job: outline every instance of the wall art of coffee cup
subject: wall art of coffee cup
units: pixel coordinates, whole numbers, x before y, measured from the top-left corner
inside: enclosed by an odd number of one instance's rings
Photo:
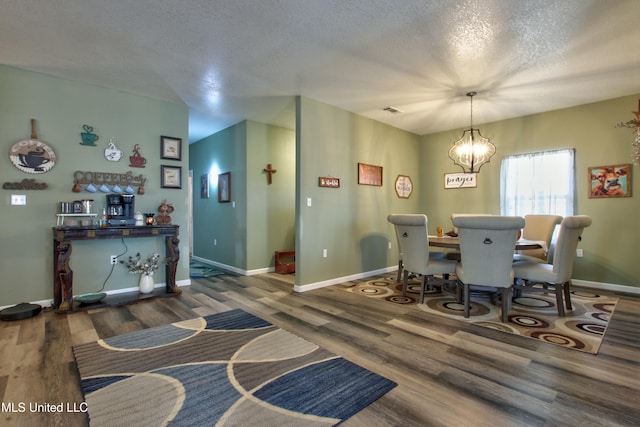
[[[107,148],[105,150],[105,158],[110,161],[116,162],[119,161],[123,154],[123,152],[116,147],[114,142],[114,138],[110,138],[110,141]]]
[[[88,125],[83,125],[84,132],[81,133],[82,142],[80,143],[81,145],[90,146],[96,146],[95,142],[99,139],[98,135],[94,134],[93,131],[93,127],[92,127]]]
[[[130,158],[130,167],[135,167],[144,168],[146,163],[146,158],[142,157],[139,151],[139,146],[137,143],[134,147],[133,152],[134,153]]]
[[[48,158],[44,157],[45,153],[44,149],[38,147],[36,150],[28,152],[27,154],[19,154],[18,156],[21,166],[32,169],[35,171],[40,172],[44,170],[42,166],[50,161]]]

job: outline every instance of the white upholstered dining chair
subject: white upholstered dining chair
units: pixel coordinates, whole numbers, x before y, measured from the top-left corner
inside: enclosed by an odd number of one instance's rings
[[[531,257],[538,258],[544,262],[550,261],[550,251],[552,239],[556,226],[561,223],[563,218],[558,215],[524,215],[525,225],[522,232],[522,238],[529,240],[544,242],[546,247],[538,249],[531,249],[519,250],[517,255],[514,257],[514,261],[523,260],[536,261],[526,258]]]
[[[468,318],[470,314],[470,287],[483,287],[501,291],[502,305],[502,322],[507,322],[514,276],[512,266],[518,230],[522,229],[525,222],[522,217],[512,216],[456,216],[452,218],[453,224],[458,230],[460,244],[461,262],[457,265],[456,272],[458,283],[458,303],[464,302],[464,317]]]
[[[399,249],[402,254],[402,258],[404,275],[402,296],[406,296],[409,274],[415,274],[421,276],[420,304],[424,302],[424,296],[428,282],[428,278],[434,275],[447,275],[455,272],[457,262],[446,259],[445,254],[438,252],[430,252],[429,247],[427,227],[428,217],[422,214],[391,214],[387,218],[390,223],[394,224],[399,243]]]
[[[591,226],[591,217],[583,215],[565,217],[561,222],[553,257],[552,264],[531,260],[520,260],[513,263],[514,276],[517,280],[516,287],[526,291],[526,289],[546,292],[549,286],[554,288],[558,313],[559,317],[565,315],[565,308],[571,311],[570,287],[577,246],[585,227]],[[522,285],[518,284],[522,281]]]

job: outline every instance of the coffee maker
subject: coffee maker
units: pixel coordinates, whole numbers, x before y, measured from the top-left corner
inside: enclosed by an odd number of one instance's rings
[[[131,226],[135,225],[134,212],[135,214],[134,203],[135,205],[134,195],[126,194],[109,194],[106,196],[107,200],[107,208],[108,224],[111,226]]]

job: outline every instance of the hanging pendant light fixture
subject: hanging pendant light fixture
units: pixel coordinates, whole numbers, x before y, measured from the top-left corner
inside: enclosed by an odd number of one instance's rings
[[[489,139],[481,136],[479,129],[473,129],[473,98],[478,92],[470,92],[466,95],[470,97],[470,128],[464,131],[462,137],[454,143],[448,153],[449,157],[458,165],[462,167],[465,173],[478,173],[482,165],[490,161],[490,158],[495,154],[496,150],[495,145],[491,143]]]

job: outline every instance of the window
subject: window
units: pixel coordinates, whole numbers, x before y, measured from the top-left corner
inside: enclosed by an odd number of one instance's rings
[[[565,217],[573,215],[574,209],[575,177],[575,150],[571,149],[548,151],[504,157],[501,167],[501,214],[523,216],[527,214],[553,214]]]

